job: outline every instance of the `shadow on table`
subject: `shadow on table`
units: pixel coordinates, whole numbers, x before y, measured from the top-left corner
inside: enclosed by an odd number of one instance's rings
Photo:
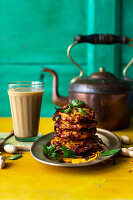
[[[54,165],[54,169],[56,172],[69,173],[67,172],[72,173],[73,173],[77,174],[75,173],[85,174],[89,173],[94,174],[96,175],[97,173],[102,172],[106,173],[106,172],[110,171],[110,172],[116,169],[120,170],[118,169],[124,166],[122,165],[125,165],[125,163],[130,162],[128,158],[122,157],[118,155],[117,155],[113,157],[113,159],[110,159],[101,163],[95,165],[79,167],[70,168],[62,167],[55,167]],[[53,167],[51,166],[50,166],[48,167],[52,168],[53,171]]]

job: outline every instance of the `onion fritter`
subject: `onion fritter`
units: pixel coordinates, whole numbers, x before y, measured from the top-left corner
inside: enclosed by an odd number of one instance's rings
[[[59,137],[54,137],[51,141],[51,145],[55,145],[56,149],[58,149],[62,147],[64,145],[68,148],[74,151],[77,155],[87,152],[88,150],[92,150],[96,151],[101,150],[101,148],[99,144],[101,143],[100,139],[98,137],[92,138],[94,139],[89,139],[78,141],[73,141],[69,140],[69,142],[67,139],[63,139],[63,140]]]
[[[82,112],[79,111],[77,107],[75,107],[71,108],[69,113],[68,114],[64,112],[59,111],[61,110],[61,109],[57,109],[53,117],[53,120],[56,121],[56,118],[58,115],[59,119],[60,119],[64,121],[68,121],[73,123],[77,123],[81,121],[83,121],[87,119],[87,120],[91,120],[95,119],[95,113],[88,105],[84,104],[82,107],[82,109],[86,114],[86,115]],[[68,105],[64,106],[61,108],[63,109],[67,109],[68,107]]]
[[[97,137],[96,132],[96,125],[97,123],[95,119],[95,113],[88,105],[83,102],[79,102],[78,100],[73,100],[72,102],[66,105],[61,108],[56,108],[56,111],[53,117],[53,121],[55,121],[55,127],[54,125],[55,132],[51,141],[51,145],[55,145],[55,148],[58,149],[64,145],[68,148],[72,150],[78,155],[82,155],[87,153],[94,152],[101,150],[102,150],[102,148],[100,144],[103,144],[102,140]]]
[[[98,123],[94,120],[87,122],[89,123],[84,122],[86,123],[83,122],[74,124],[69,122],[70,121],[64,121],[59,119],[59,121],[58,119],[55,123],[55,131],[67,129],[70,130],[76,130],[78,131],[82,129],[88,129],[86,130],[90,129],[95,128],[97,124]]]
[[[68,138],[68,140],[83,140],[88,138],[92,138],[96,132],[96,128],[95,128],[88,130],[77,131],[67,130],[60,130],[58,127],[55,133],[54,132],[54,137],[57,136],[63,139],[64,138]]]

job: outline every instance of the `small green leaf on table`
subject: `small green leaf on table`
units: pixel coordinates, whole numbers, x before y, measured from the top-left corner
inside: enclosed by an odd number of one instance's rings
[[[16,160],[22,157],[22,154],[17,154],[8,158],[10,159],[8,160]]]

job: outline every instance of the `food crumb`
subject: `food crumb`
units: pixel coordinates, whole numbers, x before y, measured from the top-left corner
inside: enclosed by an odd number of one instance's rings
[[[131,173],[133,171],[131,170],[127,171]]]
[[[101,185],[100,184],[97,185],[100,189]]]

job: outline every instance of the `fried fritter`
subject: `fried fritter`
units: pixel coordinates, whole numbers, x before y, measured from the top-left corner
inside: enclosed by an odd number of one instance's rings
[[[62,139],[64,138],[68,138],[68,140],[83,140],[88,138],[92,138],[96,132],[96,128],[95,128],[88,130],[77,131],[67,130],[60,130],[58,127],[57,130],[54,134],[54,138],[56,136],[62,138]]]
[[[101,150],[102,150],[102,148],[100,144],[103,144],[102,140],[97,137],[96,132],[96,125],[97,123],[95,119],[95,113],[88,105],[83,102],[79,102],[78,100],[73,100],[72,102],[66,105],[61,108],[56,108],[56,111],[53,117],[53,119],[55,122],[55,127],[54,125],[55,132],[51,141],[51,145],[55,145],[55,148],[58,149],[64,145],[68,148],[72,150],[78,155],[82,155],[87,153],[94,152]]]
[[[101,142],[99,138],[97,137],[94,138],[89,140],[88,139],[79,141],[73,141],[69,140],[69,142],[67,139],[63,139],[63,140],[59,137],[54,137],[51,141],[51,145],[55,145],[56,149],[58,149],[62,147],[64,145],[68,148],[74,151],[77,155],[87,152],[89,150],[93,151],[92,150],[95,152],[101,149],[100,145],[99,145]]]
[[[55,131],[67,129],[68,130],[76,130],[78,131],[82,129],[91,129],[96,127],[97,122],[94,120],[90,121],[89,120],[87,124],[85,121],[85,123],[83,122],[74,124],[69,122],[70,121],[64,121],[59,119],[59,121],[58,119],[55,123]]]
[[[95,113],[88,105],[84,104],[81,108],[82,108],[83,112],[80,112],[78,108],[76,107],[74,107],[70,108],[70,112],[68,114],[64,112],[61,112],[61,109],[57,109],[53,117],[53,120],[56,121],[56,118],[58,115],[59,119],[60,119],[64,121],[68,121],[73,123],[77,123],[81,121],[83,121],[87,119],[87,120],[91,120],[95,119]],[[68,105],[64,106],[61,108],[64,110],[68,108]]]

